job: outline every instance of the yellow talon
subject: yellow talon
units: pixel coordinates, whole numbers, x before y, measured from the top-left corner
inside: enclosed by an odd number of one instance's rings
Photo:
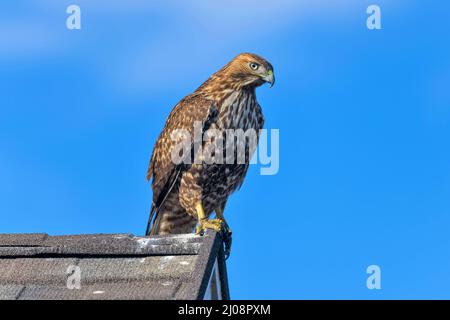
[[[207,229],[211,229],[216,231],[217,232],[221,232],[222,228],[223,221],[219,219],[212,219],[208,220],[204,219],[206,220],[200,220],[196,228],[196,234],[198,235],[200,234]]]
[[[225,219],[224,215],[223,208],[218,208],[215,210],[217,219],[223,220],[222,221],[224,228],[225,226],[225,231],[229,234],[233,233],[227,222]]]
[[[217,232],[221,232],[224,221],[221,219],[207,219],[205,214],[204,211],[202,204],[200,202],[196,205],[196,209],[198,217],[198,224],[196,227],[196,234],[199,235],[203,233],[206,229],[211,229],[216,231]]]

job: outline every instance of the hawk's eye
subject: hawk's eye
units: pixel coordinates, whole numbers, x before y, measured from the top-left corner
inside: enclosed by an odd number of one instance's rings
[[[259,67],[260,66],[256,63],[252,62],[251,64],[250,62],[250,68],[254,70],[257,70]]]

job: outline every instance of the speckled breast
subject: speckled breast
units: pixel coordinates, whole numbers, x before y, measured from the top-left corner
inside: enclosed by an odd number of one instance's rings
[[[201,170],[201,183],[203,187],[203,203],[206,212],[212,212],[220,203],[225,202],[229,195],[239,188],[243,182],[248,168],[248,164],[254,151],[250,147],[249,143],[245,143],[245,161],[242,163],[242,156],[239,160],[237,153],[242,144],[243,140],[238,140],[236,136],[232,137],[229,134],[235,134],[237,129],[242,129],[244,133],[255,134],[255,145],[258,140],[259,132],[263,124],[263,118],[260,107],[257,102],[254,92],[249,90],[236,93],[232,93],[229,97],[225,99],[220,107],[220,112],[217,121],[212,124],[211,128],[220,130],[223,134],[223,142],[224,148],[223,163],[213,164],[203,164]],[[226,140],[234,138],[234,148],[226,149]],[[204,149],[208,150],[210,142],[206,141]],[[226,159],[230,156],[230,149],[233,153],[231,158]],[[248,131],[250,128],[253,132]]]

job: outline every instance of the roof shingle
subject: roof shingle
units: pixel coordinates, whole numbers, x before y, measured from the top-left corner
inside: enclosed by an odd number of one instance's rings
[[[226,273],[220,236],[213,232],[202,237],[190,234],[182,235],[147,237],[136,237],[130,234],[106,234],[63,236],[49,236],[45,234],[0,234],[0,299],[195,299],[202,298],[215,261],[219,260],[224,276],[222,285],[225,289],[223,298],[228,298]],[[73,289],[67,285],[69,279],[73,274],[73,268],[78,268],[80,277],[80,289]]]

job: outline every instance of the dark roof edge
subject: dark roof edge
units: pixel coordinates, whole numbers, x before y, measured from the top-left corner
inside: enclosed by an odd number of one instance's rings
[[[228,277],[227,273],[226,262],[223,245],[221,245],[219,249],[218,258],[218,264],[220,275],[222,298],[224,300],[231,300],[230,295],[228,281]]]
[[[196,284],[198,288],[193,288],[197,300],[203,299],[213,270],[215,261],[218,259],[218,263],[220,275],[222,291],[222,299],[227,300],[229,299],[229,292],[228,287],[226,267],[223,249],[223,241],[220,235],[216,231],[207,230],[203,244],[198,254],[197,264],[195,268],[197,273],[192,276],[198,278],[191,282]]]

